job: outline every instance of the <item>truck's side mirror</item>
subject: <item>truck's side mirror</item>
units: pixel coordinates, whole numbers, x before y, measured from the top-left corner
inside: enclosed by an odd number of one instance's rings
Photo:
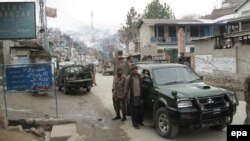
[[[142,81],[144,82],[141,82],[145,85],[150,86],[152,85],[152,81],[148,75],[144,75],[142,79],[144,79]]]

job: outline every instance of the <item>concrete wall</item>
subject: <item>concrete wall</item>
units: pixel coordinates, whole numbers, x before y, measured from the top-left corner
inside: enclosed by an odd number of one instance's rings
[[[250,75],[250,45],[242,45],[238,43],[232,48],[228,49],[214,49],[215,41],[215,39],[210,39],[208,40],[202,40],[195,43],[194,65],[194,69],[195,69],[197,73],[204,76],[204,80],[209,83],[214,85],[219,86],[231,88],[234,88],[242,90],[243,88],[244,79],[249,75]]]
[[[153,26],[150,26],[144,23],[144,24],[141,25],[140,30],[140,50],[142,54],[142,56],[146,55],[150,55],[154,56],[157,55],[157,46],[154,46],[156,45],[150,43],[150,38],[154,36],[154,30]]]
[[[250,1],[249,1],[245,3],[246,4],[242,6],[237,12],[237,17],[241,17],[250,16],[250,7],[249,9],[250,5]]]

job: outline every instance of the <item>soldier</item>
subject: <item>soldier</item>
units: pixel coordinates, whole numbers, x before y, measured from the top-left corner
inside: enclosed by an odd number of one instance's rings
[[[121,109],[123,115],[122,120],[123,121],[127,120],[126,119],[126,115],[125,102],[125,96],[124,87],[126,79],[126,77],[123,73],[123,69],[122,68],[118,68],[117,71],[117,73],[114,80],[113,85],[113,102],[114,108],[116,112],[116,117],[112,119],[114,120],[121,119],[120,112]]]
[[[244,93],[246,104],[246,118],[244,122],[244,124],[246,124],[250,125],[250,76],[249,76],[245,79],[244,86]]]

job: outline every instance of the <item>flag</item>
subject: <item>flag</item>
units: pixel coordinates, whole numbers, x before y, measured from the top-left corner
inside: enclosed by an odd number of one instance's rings
[[[57,9],[55,8],[46,7],[46,16],[53,18],[57,17]]]

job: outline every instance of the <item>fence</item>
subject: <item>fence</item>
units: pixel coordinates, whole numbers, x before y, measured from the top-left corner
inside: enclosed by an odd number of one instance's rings
[[[57,95],[56,86],[56,82],[53,73],[55,67],[55,63],[43,63],[39,64],[24,64],[6,65],[2,65],[4,73],[3,78],[3,87],[4,101],[6,117],[16,118],[26,118],[32,115],[31,110],[35,107],[33,107],[35,102],[36,110],[45,107],[44,109],[50,109],[54,106],[45,105],[43,104],[47,102],[37,103],[35,97],[31,96],[42,92],[48,94],[48,95],[52,93],[53,97],[44,97],[43,100],[46,101],[52,101],[51,99],[55,99],[53,101],[55,101],[56,117],[58,117]],[[39,110],[34,112],[34,116],[39,116]],[[44,114],[50,114],[46,111],[41,112],[41,109],[40,112]],[[9,109],[8,107],[10,103],[14,104]],[[18,95],[11,95],[14,93],[18,93]],[[25,109],[17,109],[21,107]],[[11,100],[9,102],[7,97]],[[28,103],[30,99],[31,104]],[[9,114],[10,111],[11,117]],[[32,108],[29,110],[27,109]],[[21,114],[26,113],[23,115]],[[19,117],[18,116],[19,113]]]

